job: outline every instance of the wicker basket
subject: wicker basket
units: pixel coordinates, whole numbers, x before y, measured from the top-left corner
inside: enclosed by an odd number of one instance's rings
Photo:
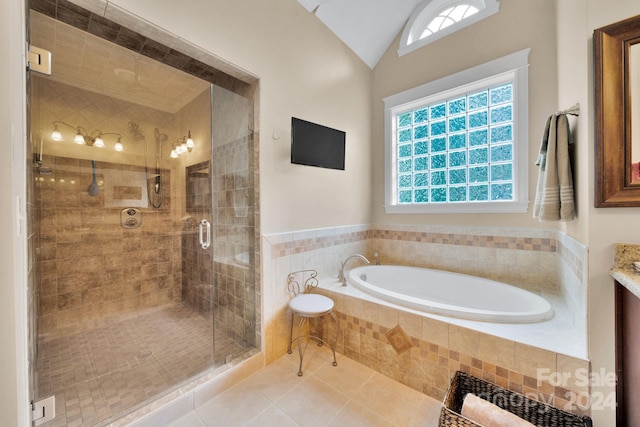
[[[458,370],[453,378],[444,399],[439,421],[439,427],[482,427],[460,414],[464,398],[468,393],[472,393],[518,416],[539,427],[593,427],[590,417],[581,417],[528,398],[521,394],[510,391],[483,380],[474,377]]]

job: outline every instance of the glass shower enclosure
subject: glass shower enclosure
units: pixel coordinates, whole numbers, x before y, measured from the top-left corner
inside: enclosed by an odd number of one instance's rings
[[[85,32],[32,9],[30,13],[30,43],[53,53],[53,75],[29,75],[29,136],[33,159],[29,174],[34,210],[33,221],[35,269],[31,286],[32,390],[37,400],[55,394],[57,417],[47,425],[98,425],[114,419],[211,368],[235,358],[258,346],[257,337],[259,294],[256,277],[256,242],[253,115],[253,100]]]

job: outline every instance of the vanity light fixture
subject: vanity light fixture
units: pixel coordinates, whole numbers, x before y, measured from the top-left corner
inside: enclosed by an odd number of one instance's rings
[[[188,132],[188,136],[184,136],[177,139],[176,141],[172,142],[172,150],[170,154],[170,158],[177,158],[184,153],[191,152],[195,146],[195,143],[191,136],[190,129]]]
[[[117,142],[114,147],[116,151],[123,151],[123,146],[121,141],[122,135],[118,133],[110,132],[103,133],[102,131],[97,129],[91,132],[89,132],[84,128],[80,126],[73,126],[62,121],[53,121],[54,128],[51,134],[51,139],[58,142],[63,141],[63,137],[57,126],[60,125],[64,125],[75,130],[74,142],[79,145],[85,145],[100,148],[106,147],[103,137],[109,135],[114,135],[118,137]]]
[[[188,134],[186,141],[186,146],[189,152],[191,152],[195,145],[195,143],[191,136],[190,130],[189,129]]]
[[[57,142],[62,141],[63,139],[63,138],[59,130],[58,131],[58,127],[57,123],[54,122],[54,129],[51,134],[51,139]]]

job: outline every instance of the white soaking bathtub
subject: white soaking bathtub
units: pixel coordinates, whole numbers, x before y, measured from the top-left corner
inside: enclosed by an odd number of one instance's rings
[[[503,283],[483,278],[462,274],[432,269],[389,265],[368,265],[352,269],[348,275],[348,282],[356,288],[366,293],[386,301],[424,312],[464,319],[490,322],[511,323],[530,323],[541,322],[552,318],[554,314],[551,304],[545,299],[531,292]]]

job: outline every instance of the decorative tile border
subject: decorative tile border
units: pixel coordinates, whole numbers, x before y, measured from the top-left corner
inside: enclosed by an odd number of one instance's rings
[[[507,389],[557,408],[582,415],[589,415],[589,411],[580,409],[576,403],[585,390],[560,387],[525,374],[448,348],[416,337],[410,337],[412,348],[407,353],[410,360],[411,376],[400,365],[409,362],[399,355],[395,358],[391,356],[394,352],[380,350],[385,347],[392,347],[386,336],[390,329],[342,312],[336,312],[341,331],[345,334],[344,342],[339,345],[338,350],[347,356],[436,399],[442,399],[453,375],[459,370]],[[354,348],[353,338],[349,338],[350,333],[359,335],[359,348]],[[372,346],[371,340],[377,344]],[[335,333],[326,331],[329,335]]]
[[[277,243],[272,245],[271,249],[272,259],[308,252],[315,250],[327,248],[339,245],[369,240],[372,236],[372,230],[367,230],[363,231],[357,231],[340,234],[331,235],[300,239]]]
[[[555,253],[558,247],[558,242],[552,238],[510,236],[463,234],[416,231],[406,231],[376,228],[372,229],[315,237],[306,237],[299,239],[294,239],[272,245],[271,257],[274,259],[339,245],[373,239],[452,245],[513,250],[518,250]]]
[[[459,234],[449,233],[437,233],[413,231],[404,231],[377,229],[373,233],[373,238],[379,239],[416,242],[478,247],[483,248],[492,248],[546,252],[555,252],[557,247],[556,239],[531,237],[516,237],[485,235]]]
[[[581,279],[585,271],[583,256],[572,249],[578,249],[576,248],[572,248],[567,245],[562,241],[558,241],[557,248],[557,253],[560,258],[565,262],[569,269],[577,278]]]
[[[286,298],[281,297],[282,278],[294,267],[310,266],[330,274],[346,256],[358,252],[368,257],[377,251],[385,262],[429,267],[493,278],[537,291],[571,295],[578,331],[586,318],[581,308],[587,302],[582,291],[586,278],[581,275],[586,261],[586,247],[565,234],[556,230],[491,227],[472,227],[381,224],[365,224],[331,229],[309,230],[263,236],[266,259],[272,263],[264,286],[273,294],[264,300],[267,307],[266,326],[267,360],[274,360],[286,350],[289,322]],[[524,393],[548,404],[575,412],[577,399],[590,391],[571,382],[558,388],[544,381],[538,385],[536,367],[573,373],[577,369],[589,370],[589,363],[583,360],[442,322],[422,320],[422,329],[413,323],[417,321],[402,313],[390,313],[387,309],[373,308],[365,301],[355,300],[346,302],[339,298],[336,302],[336,311],[341,313],[340,324],[345,336],[338,350],[348,357],[430,396],[442,398],[455,371],[460,370],[514,391]],[[387,341],[384,334],[399,323],[409,336],[413,347],[398,354]]]

